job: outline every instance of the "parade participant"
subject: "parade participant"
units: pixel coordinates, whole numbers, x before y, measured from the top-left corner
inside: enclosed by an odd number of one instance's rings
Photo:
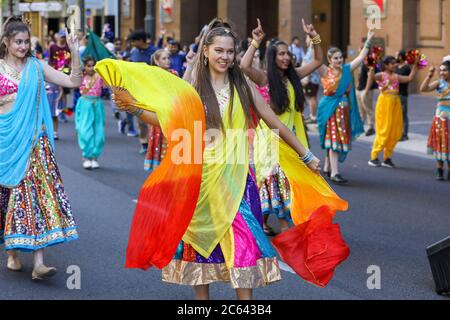
[[[30,46],[31,33],[28,25],[19,17],[11,17],[3,24],[0,47],[0,141],[0,214],[0,241],[4,242],[8,255],[7,268],[13,271],[20,271],[22,267],[17,251],[34,251],[34,266],[31,279],[40,280],[55,274],[56,268],[44,266],[43,249],[49,246],[69,241],[77,238],[76,226],[54,155],[52,119],[45,91],[44,81],[67,87],[79,87],[82,79],[80,61],[78,57],[78,43],[75,36],[70,35],[68,45],[73,55],[71,76],[66,75],[41,62],[31,55]]]
[[[433,154],[437,162],[437,166],[436,179],[440,181],[444,180],[444,162],[447,162],[448,170],[447,175],[447,179],[450,180],[450,56],[448,60],[444,61],[440,67],[439,72],[440,79],[435,81],[431,82],[435,72],[435,67],[431,68],[427,77],[423,82],[420,88],[422,92],[429,92],[435,90],[437,91],[438,98],[438,102],[435,116],[433,120],[428,139],[428,151]]]
[[[65,30],[61,30],[55,35],[56,43],[51,46],[49,50],[49,55],[48,64],[55,69],[68,75],[70,72],[71,58],[72,60],[70,48],[67,43],[67,36]],[[63,88],[63,91],[60,102],[61,108],[56,110],[56,117],[53,117],[54,132],[54,136],[56,140],[59,138],[58,130],[59,126],[59,120],[62,120],[63,122],[67,122],[67,120],[64,112],[61,112],[67,108],[67,96],[70,92],[70,88]]]
[[[281,144],[283,158],[279,160],[288,177],[302,190],[292,202],[297,211],[293,221],[306,221],[319,206],[326,205],[332,211],[346,209],[347,204],[330,189],[319,175],[319,162],[279,120],[254,87],[249,85],[236,63],[236,36],[229,26],[220,21],[213,21],[201,42],[194,74],[194,88],[159,68],[139,66],[120,61],[106,60],[99,63],[96,69],[114,89],[114,95],[119,107],[134,113],[143,120],[153,125],[160,125],[166,136],[170,137],[167,155],[160,167],[151,174],[141,190],[131,229],[127,252],[127,267],[146,269],[152,266],[163,268],[163,281],[194,286],[197,299],[209,299],[209,283],[220,281],[230,282],[239,299],[252,299],[252,289],[280,280],[280,271],[275,253],[263,232],[260,202],[253,172],[249,167],[247,130],[253,127],[258,115],[273,129],[278,129],[280,136],[287,144]],[[321,268],[338,263],[348,255],[348,248],[335,238],[325,246],[339,245]],[[181,153],[178,138],[181,133],[188,136],[182,143],[188,149]],[[306,263],[297,252],[295,256],[303,267]],[[282,246],[293,241],[280,241]],[[237,132],[238,139],[230,138]],[[287,253],[287,261],[292,261]]]
[[[305,119],[305,124],[317,124],[317,116],[318,96],[320,85],[320,75],[318,71],[315,71],[308,76],[307,76],[302,79],[302,84],[304,88],[305,96],[310,110],[308,118]],[[304,56],[302,64],[304,66],[309,64],[314,61],[314,44],[311,40],[311,38],[308,34],[306,37],[306,44],[307,50]]]
[[[381,166],[391,168],[396,168],[391,159],[396,145],[402,136],[403,124],[402,107],[399,92],[399,87],[401,83],[408,83],[413,80],[417,71],[417,64],[414,65],[412,71],[408,77],[399,75],[395,73],[397,66],[397,60],[392,56],[387,56],[383,61],[383,72],[375,74],[373,69],[369,71],[370,82],[376,80],[381,94],[378,98],[376,106],[376,133],[371,154],[371,158],[368,163],[370,166],[377,167]],[[384,150],[384,160],[382,164],[379,160],[378,155]]]
[[[159,126],[155,126],[149,125],[149,132],[148,147],[146,155],[144,162],[144,170],[151,172],[159,166],[165,155],[167,151],[167,140],[164,136]],[[164,49],[159,49],[153,54],[152,59],[152,65],[157,66],[178,76],[178,73],[174,70],[170,70],[171,64],[170,52]]]
[[[374,33],[370,30],[368,33],[367,40],[364,48],[360,53],[358,57],[348,64],[344,64],[344,59],[342,51],[337,48],[331,48],[328,52],[328,57],[329,67],[323,65],[319,70],[322,80],[324,91],[324,95],[319,102],[318,113],[318,126],[319,130],[321,147],[327,152],[326,160],[324,166],[324,173],[330,177],[331,182],[338,184],[345,184],[349,181],[343,178],[339,171],[339,162],[344,162],[348,153],[351,151],[351,146],[352,140],[359,136],[364,131],[358,108],[355,92],[354,80],[352,74],[363,62],[369,51]]]
[[[260,89],[263,96],[268,97],[267,102],[283,124],[296,133],[297,137],[305,147],[308,143],[302,116],[305,100],[301,83],[301,79],[309,75],[322,65],[323,55],[320,38],[312,25],[306,25],[302,20],[304,32],[311,37],[316,48],[314,59],[311,63],[301,67],[295,68],[286,43],[279,41],[272,42],[267,50],[266,57],[267,73],[253,66],[254,56],[266,36],[258,19],[258,27],[252,31],[253,40],[242,60],[240,66],[243,71]],[[264,230],[267,235],[271,236],[275,235],[274,231],[267,223],[269,215],[274,213],[278,217],[282,232],[287,229],[291,220],[290,213],[290,189],[286,176],[277,164],[270,173],[258,179],[264,219]],[[267,143],[263,140],[257,138],[255,144],[256,152]],[[259,176],[261,171],[256,168]]]
[[[104,105],[101,96],[103,85],[103,79],[95,72],[94,67],[97,61],[93,58],[88,56],[83,59],[84,69],[84,75],[80,90],[81,95],[76,105],[75,124],[78,136],[78,142],[79,146],[82,151],[83,160],[82,165],[84,169],[95,169],[99,168],[98,158],[103,151],[105,139],[105,122]]]
[[[409,83],[401,83],[399,89],[400,99],[402,107],[403,125],[403,132],[400,141],[405,141],[409,139],[408,135],[409,131],[408,105],[408,99],[409,93],[408,91],[409,87]],[[396,59],[398,64],[397,68],[395,72],[399,75],[404,76],[409,76],[411,72],[411,68],[407,61],[407,53],[403,50],[401,50],[396,53]]]

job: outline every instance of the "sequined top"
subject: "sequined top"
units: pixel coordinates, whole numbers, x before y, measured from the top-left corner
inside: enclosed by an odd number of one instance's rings
[[[439,80],[439,85],[437,89],[438,97],[438,102],[450,102],[450,86],[448,82],[442,79]]]
[[[21,77],[21,74],[11,67],[2,59],[0,59],[0,107],[8,103],[15,101],[16,98]]]
[[[390,75],[386,72],[382,72],[382,79],[379,81],[377,81],[379,88],[379,89],[382,93],[389,94],[398,94],[399,92],[400,84],[399,79],[397,74],[394,74]]]
[[[83,96],[85,96],[100,97],[102,92],[103,84],[102,78],[99,75],[95,74],[93,75],[95,76],[91,77],[84,76],[82,83],[80,87],[80,91]]]
[[[328,67],[326,76],[321,79],[324,90],[324,95],[327,96],[333,96],[336,92],[339,86],[342,76],[342,69],[339,69],[339,70],[338,74],[335,74],[334,69],[330,67]],[[351,88],[351,84],[346,92],[347,93],[349,93]]]
[[[223,119],[225,112],[225,111],[228,105],[230,97],[230,89],[229,85],[225,85],[225,87],[220,90],[215,91],[216,95],[219,104],[220,112]]]

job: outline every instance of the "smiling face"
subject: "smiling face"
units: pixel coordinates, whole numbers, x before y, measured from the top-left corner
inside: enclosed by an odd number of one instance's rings
[[[281,45],[277,45],[277,51],[275,59],[275,63],[279,69],[284,71],[287,70],[289,66],[292,61],[292,57],[289,53],[288,46],[284,44],[279,44]]]
[[[208,58],[210,71],[218,73],[224,73],[228,71],[228,70],[234,62],[236,53],[235,50],[235,42],[232,37],[224,36],[216,36],[212,44],[204,47],[204,55]]]
[[[341,51],[334,53],[331,57],[331,59],[329,56],[329,62],[332,68],[333,68],[337,69],[342,68],[344,61],[343,55]]]
[[[385,65],[385,70],[391,73],[394,73],[395,72],[398,65],[399,64],[395,61],[391,61],[391,62]]]
[[[441,65],[439,70],[439,74],[440,78],[446,81],[450,81],[450,67],[449,69],[448,65]]]
[[[10,39],[5,39],[4,41],[9,53],[10,54],[15,57],[20,59],[24,59],[28,54],[30,50],[31,46],[31,42],[29,33],[25,32],[19,32],[14,36]]]
[[[156,65],[166,70],[170,69],[171,62],[170,58],[170,54],[168,51],[164,51],[155,61]]]

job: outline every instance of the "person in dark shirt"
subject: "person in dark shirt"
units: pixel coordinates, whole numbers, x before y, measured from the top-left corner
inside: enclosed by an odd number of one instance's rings
[[[185,70],[184,69],[184,64],[186,60],[186,55],[182,53],[179,52],[181,52],[179,43],[173,40],[172,39],[169,43],[170,58],[171,62],[170,69],[175,70],[181,78],[183,75]]]
[[[408,114],[408,91],[409,83],[400,84],[399,92],[402,106],[403,114],[403,133],[402,137],[400,141],[404,141],[408,140],[409,123]],[[397,68],[396,73],[403,76],[408,76],[411,72],[411,67],[407,64],[406,59],[406,53],[403,49],[397,52],[396,57],[398,64]]]
[[[376,83],[373,83],[370,88],[366,88],[368,83],[368,70],[366,65],[362,63],[358,82],[358,86],[356,92],[360,114],[362,119],[369,127],[366,132],[366,136],[370,136],[375,134],[375,107],[373,103],[373,99],[374,91],[378,88]],[[375,67],[375,72],[377,73],[381,71],[378,67]]]

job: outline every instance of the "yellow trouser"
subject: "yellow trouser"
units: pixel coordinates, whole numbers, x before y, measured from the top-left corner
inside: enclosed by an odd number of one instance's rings
[[[381,94],[378,99],[376,107],[376,136],[372,148],[371,159],[376,159],[381,151],[384,151],[384,159],[388,159],[392,157],[393,152],[397,143],[402,138],[403,124],[403,119],[401,102],[398,94]]]

